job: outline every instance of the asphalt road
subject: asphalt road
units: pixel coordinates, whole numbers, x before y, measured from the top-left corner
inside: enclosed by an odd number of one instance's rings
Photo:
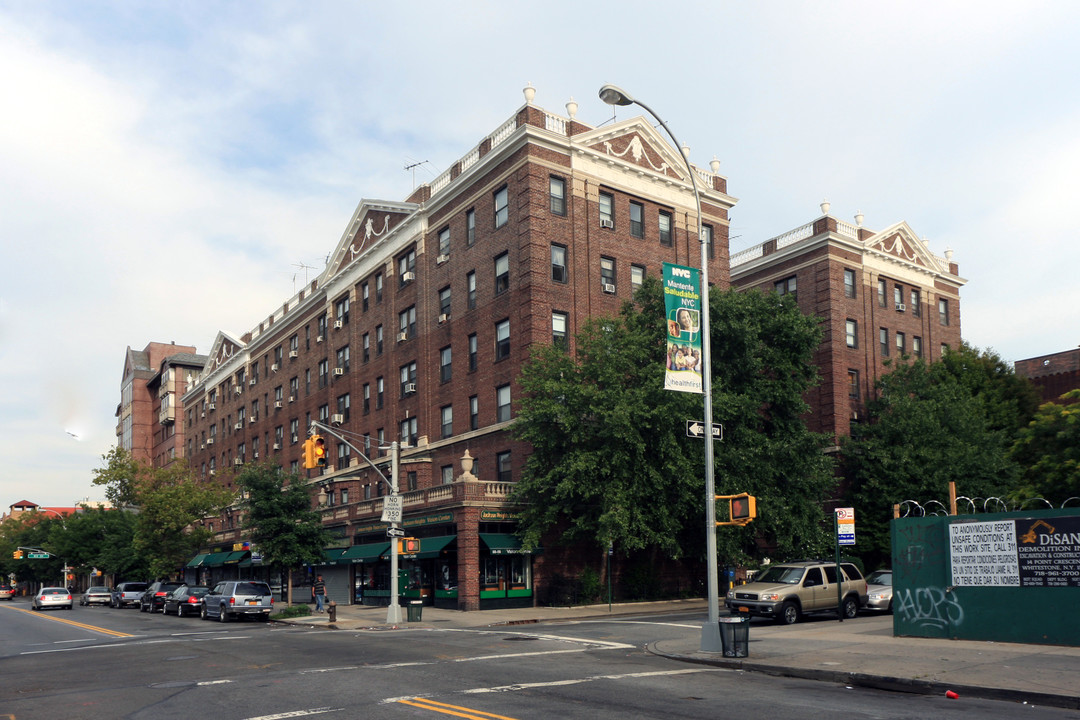
[[[96,607],[33,614],[25,602],[0,605],[0,720],[88,718],[262,720],[282,718],[483,718],[487,720],[729,717],[805,720],[881,718],[1016,718],[1080,718],[1079,712],[988,701],[952,701],[937,697],[895,694],[681,663],[645,653],[643,646],[683,627],[698,627],[699,619],[691,616],[644,617],[476,629],[435,628],[359,631],[335,631],[248,621],[225,624]]]

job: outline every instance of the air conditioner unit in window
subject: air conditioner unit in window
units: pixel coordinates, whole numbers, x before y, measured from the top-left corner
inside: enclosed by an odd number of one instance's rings
[[[276,451],[281,449],[281,447],[280,443],[274,443],[272,447],[272,449]]]
[[[316,344],[320,344],[324,341],[324,336],[320,334],[321,335],[317,335],[316,340]]]
[[[256,378],[252,378],[251,380],[250,378],[249,384],[250,386],[254,386],[257,384],[257,380]]]
[[[292,435],[291,436],[291,442],[293,443],[297,443],[298,441],[298,435],[294,434]]]
[[[242,387],[238,386],[237,385],[234,389],[235,396],[236,395],[241,395],[243,391]]]
[[[344,414],[332,414],[331,417],[331,423],[338,425],[343,424],[344,420]]]
[[[271,370],[276,373],[279,369],[279,364],[275,363],[271,365]]]
[[[234,466],[239,466],[243,464],[243,460],[240,458],[234,458],[233,462]]]
[[[251,416],[249,419],[249,424],[253,424],[257,422],[257,417],[255,416]]]
[[[201,418],[205,418],[206,416],[206,414],[204,410],[200,415]]]
[[[200,451],[205,450],[206,445],[204,444],[206,443],[202,443],[201,445],[200,443]]]
[[[207,437],[206,444],[208,445],[212,445],[214,442],[214,438],[212,437],[208,438]]]
[[[409,336],[407,329],[399,332],[397,338],[399,343],[400,342],[408,340]]]
[[[901,312],[907,311],[906,310],[906,305],[902,303],[899,303],[895,305],[895,307],[896,311]]]
[[[437,256],[436,261],[437,265],[441,265],[449,260],[449,255],[444,253]]]
[[[333,375],[336,376],[342,376],[345,370],[341,367],[335,367],[333,371]]]
[[[212,411],[216,410],[216,404],[214,403],[209,403],[208,408],[211,412]]]
[[[441,313],[438,317],[438,323],[441,324],[446,322],[450,317],[450,313]]]
[[[289,352],[289,357],[290,359],[294,359],[298,358],[299,353],[295,350],[293,350]]]
[[[417,388],[416,383],[406,383],[404,387],[404,393],[407,395],[416,393]]]
[[[613,221],[609,219],[600,219],[600,227],[603,228],[609,228],[609,229],[613,228]]]
[[[212,477],[215,476],[216,472],[213,468],[208,471],[208,475]]]
[[[278,400],[279,401],[275,401],[275,408],[281,408],[284,406],[283,405],[282,401]]]
[[[234,430],[242,430],[243,428],[243,423],[241,422],[237,422],[234,426]]]
[[[291,403],[295,402],[295,395],[290,395],[288,399],[288,402]]]
[[[411,282],[415,280],[415,272],[411,271],[407,271],[402,274],[401,281],[405,283]]]
[[[333,324],[334,329],[341,329],[343,326],[343,321],[339,320],[335,320]]]
[[[604,293],[610,294],[614,294],[616,291],[616,285],[609,283],[603,283],[602,288]]]
[[[253,455],[253,459],[257,459],[256,460],[259,458],[259,454],[258,452],[254,452]]]

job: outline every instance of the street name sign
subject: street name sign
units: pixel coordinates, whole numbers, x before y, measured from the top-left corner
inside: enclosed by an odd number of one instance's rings
[[[705,434],[705,426],[703,421],[686,421],[686,433],[688,437],[700,438],[704,438]],[[714,438],[722,439],[723,435],[723,426],[719,424],[714,423],[712,427],[712,434]]]
[[[26,555],[28,559],[46,559],[49,557],[49,553],[45,552],[30,552]]]

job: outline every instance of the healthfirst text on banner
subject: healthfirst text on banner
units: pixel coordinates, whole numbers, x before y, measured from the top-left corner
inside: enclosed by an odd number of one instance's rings
[[[683,392],[703,393],[702,370],[701,293],[698,269],[667,263],[663,264],[663,286],[665,302],[667,334],[665,389]]]

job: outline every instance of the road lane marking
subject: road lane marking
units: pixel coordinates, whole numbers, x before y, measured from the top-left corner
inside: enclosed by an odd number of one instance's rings
[[[467,718],[471,720],[515,720],[514,718],[458,706],[447,704],[424,698],[404,699],[397,701],[400,703],[457,717]]]
[[[133,635],[82,623],[76,621],[43,615],[39,610],[37,612],[20,608],[8,608],[14,611],[25,613],[29,615],[62,623],[76,627],[101,633],[115,637],[133,637]]]
[[[284,720],[288,718],[304,717],[308,716],[342,711],[345,708],[333,708],[325,707],[323,708],[315,708],[307,710],[300,710],[248,718],[244,720]]]

